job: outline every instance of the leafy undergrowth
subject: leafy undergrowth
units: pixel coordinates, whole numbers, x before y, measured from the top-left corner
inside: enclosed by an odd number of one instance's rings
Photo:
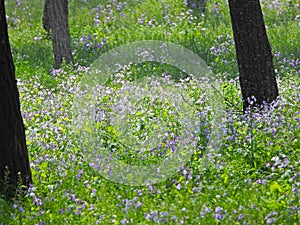
[[[182,1],[133,1],[70,1],[70,25],[74,56],[77,63],[75,67],[65,66],[61,69],[53,69],[51,44],[41,26],[42,6],[32,7],[41,3],[33,1],[6,1],[11,44],[15,63],[31,167],[34,183],[25,196],[20,196],[10,203],[0,199],[0,223],[9,224],[297,224],[300,219],[300,158],[300,98],[299,27],[299,5],[294,1],[264,1],[263,8],[271,44],[274,49],[274,59],[280,92],[280,96],[271,109],[242,114],[236,62],[227,4],[222,1],[208,2],[205,17],[187,8]],[[105,84],[93,87],[93,95],[88,95],[89,101],[96,104],[98,113],[92,118],[75,121],[74,102],[87,106],[86,102],[78,100],[78,85],[83,77],[87,76],[91,64],[102,54],[117,46],[139,40],[164,40],[179,44],[195,52],[205,60],[213,72],[216,81],[213,88],[209,88],[208,80],[191,77],[170,66],[151,63],[128,65],[112,75]],[[170,165],[170,169],[176,169],[166,179],[143,185],[125,185],[115,181],[108,167],[105,175],[97,166],[98,160],[92,149],[94,142],[85,142],[86,137],[93,137],[119,162],[140,166],[155,165],[183,149],[183,156],[189,159],[183,164]],[[142,85],[144,93],[133,83],[137,78],[147,80]],[[289,25],[290,32],[285,32]]]

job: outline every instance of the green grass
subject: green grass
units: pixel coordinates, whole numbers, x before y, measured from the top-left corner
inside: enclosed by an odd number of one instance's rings
[[[69,21],[73,53],[77,65],[73,67],[64,65],[61,70],[55,70],[51,52],[52,44],[41,25],[43,1],[22,1],[22,6],[17,6],[17,1],[7,0],[6,4],[11,45],[19,88],[23,116],[26,129],[27,143],[34,185],[25,196],[19,196],[11,202],[6,202],[0,198],[0,224],[297,224],[300,219],[299,203],[300,107],[300,59],[299,22],[294,19],[300,11],[296,1],[280,1],[281,5],[263,3],[268,36],[275,55],[274,60],[280,92],[279,105],[270,112],[241,114],[242,105],[228,5],[223,1],[208,1],[205,16],[190,10],[179,0],[151,1],[130,1],[121,7],[125,1],[91,1],[77,0],[69,1]],[[100,56],[119,46],[142,40],[158,40],[176,43],[192,51],[203,59],[211,69],[218,91],[210,95],[206,80],[196,80],[171,65],[155,63],[144,63],[128,65],[112,75],[103,86],[92,86],[98,93],[87,98],[96,103],[102,118],[78,121],[84,125],[83,131],[74,127],[75,114],[71,110],[77,99],[75,88],[90,67]],[[156,184],[142,186],[126,185],[115,182],[94,169],[84,150],[96,143],[87,142],[81,143],[87,137],[94,137],[103,144],[118,161],[138,165],[150,165],[161,162],[173,153],[180,130],[189,128],[190,133],[185,137],[193,141],[182,155],[190,159],[166,179]],[[159,95],[154,91],[143,96],[131,86],[131,81],[149,77],[168,80],[167,75],[171,76],[174,84]],[[107,117],[117,105],[126,111],[120,114],[121,125],[115,124]],[[220,104],[223,122],[218,120],[222,134],[218,138],[213,132],[217,112],[216,102]],[[149,135],[151,149],[135,149],[134,143],[145,143]],[[124,136],[124,114],[130,129]],[[183,122],[186,116],[194,118],[194,123]],[[179,100],[180,89],[188,102]],[[165,133],[161,136],[160,129],[165,123]],[[82,108],[89,105],[89,101],[82,101]],[[220,93],[231,102],[224,101]]]

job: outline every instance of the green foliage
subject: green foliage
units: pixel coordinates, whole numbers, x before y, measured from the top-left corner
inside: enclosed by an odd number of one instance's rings
[[[274,51],[274,61],[277,72],[281,98],[274,109],[263,113],[253,111],[244,116],[239,112],[242,108],[228,6],[224,1],[208,1],[205,17],[188,9],[181,0],[155,1],[151,0],[137,1],[99,1],[77,0],[69,1],[70,14],[69,19],[73,53],[77,64],[73,67],[65,65],[60,69],[55,70],[51,50],[51,41],[43,31],[41,22],[43,6],[41,1],[12,1],[6,1],[10,40],[18,81],[23,116],[26,129],[27,142],[34,184],[23,198],[9,203],[0,198],[0,224],[184,224],[296,224],[300,219],[299,205],[300,103],[299,53],[300,45],[299,38],[300,34],[299,23],[296,18],[300,8],[296,1],[262,1],[269,38]],[[210,100],[205,92],[208,88],[178,69],[165,64],[149,63],[129,65],[110,77],[105,87],[98,87],[101,93],[98,102],[100,111],[110,113],[116,103],[125,104],[122,91],[130,82],[149,77],[171,79],[192,100],[179,108],[166,98],[155,98],[150,95],[132,102],[137,111],[128,113],[127,117],[131,132],[128,138],[123,136],[119,127],[104,119],[94,121],[95,128],[104,145],[121,161],[137,165],[156,164],[172,153],[170,146],[177,146],[173,138],[185,124],[181,123],[185,110],[189,108],[195,109],[195,121],[200,124],[195,137],[195,142],[189,162],[170,178],[154,185],[132,187],[115,183],[104,178],[93,169],[83,153],[80,138],[73,129],[72,104],[76,87],[82,76],[86,75],[90,65],[102,54],[118,46],[140,40],[161,40],[173,42],[189,49],[206,61],[218,82],[216,95],[223,95],[226,113],[226,126],[222,130],[220,149],[209,156],[210,164],[206,167],[201,166],[205,155],[210,146],[209,137],[212,130],[211,122],[214,115],[210,108]],[[169,127],[160,147],[138,151],[129,148],[135,140],[142,141],[147,138],[146,133],[154,133],[160,124],[156,122],[157,117]],[[169,93],[176,93],[176,88],[169,88]],[[87,126],[86,132],[95,132]]]

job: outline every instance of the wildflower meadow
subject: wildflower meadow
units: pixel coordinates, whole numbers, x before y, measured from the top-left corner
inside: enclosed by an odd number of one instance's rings
[[[206,1],[205,12],[189,6],[182,0],[130,0],[69,0],[69,24],[75,65],[63,65],[60,69],[54,68],[51,38],[42,26],[43,0],[5,0],[11,48],[15,65],[33,182],[28,191],[9,202],[0,197],[0,224],[24,225],[73,224],[285,224],[297,225],[300,220],[300,7],[299,0],[261,0],[267,32],[272,48],[280,96],[271,106],[243,113],[235,49],[227,0]],[[138,52],[135,59],[130,53],[135,46]],[[112,70],[106,65],[117,65],[118,69]]]

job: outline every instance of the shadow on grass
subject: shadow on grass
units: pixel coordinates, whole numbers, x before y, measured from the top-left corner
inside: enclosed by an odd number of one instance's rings
[[[54,61],[52,57],[52,49],[47,41],[42,40],[40,41],[34,42],[23,45],[21,47],[17,47],[13,45],[12,44],[12,49],[14,60],[16,65],[26,65],[30,66],[30,68],[34,70],[34,69],[43,68],[48,71],[54,67]]]

